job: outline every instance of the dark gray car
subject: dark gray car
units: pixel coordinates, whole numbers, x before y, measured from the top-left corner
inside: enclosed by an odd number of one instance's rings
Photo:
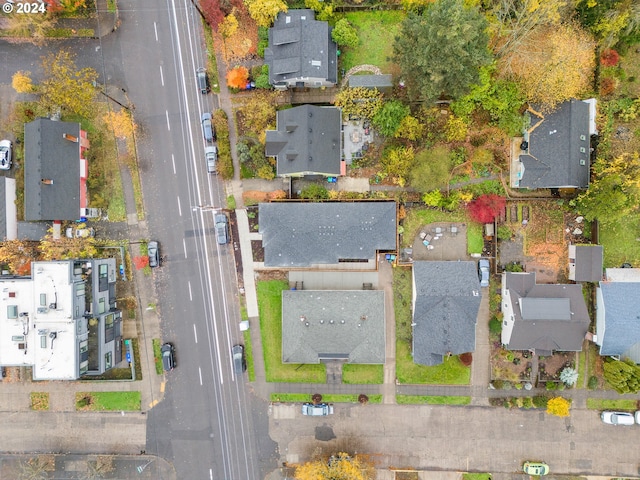
[[[210,90],[210,86],[208,76],[205,68],[201,67],[196,70],[197,82],[199,90],[201,94],[207,94]]]
[[[244,355],[244,346],[239,344],[232,347],[232,354],[234,370],[236,374],[240,374],[246,371],[246,361]]]
[[[225,214],[220,213],[215,215],[215,225],[216,239],[218,244],[223,245],[229,242],[228,235],[228,222],[227,218]]]
[[[147,247],[148,251],[149,265],[152,269],[153,268],[160,266],[159,246],[157,241],[149,241]]]
[[[175,350],[174,346],[170,343],[164,343],[161,348],[162,362],[164,371],[170,371],[174,369],[176,365],[175,358]]]

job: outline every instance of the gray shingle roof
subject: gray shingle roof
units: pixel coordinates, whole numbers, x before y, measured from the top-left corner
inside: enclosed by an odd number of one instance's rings
[[[285,202],[263,203],[259,205],[259,225],[264,251],[264,265],[270,267],[305,267],[316,264],[337,264],[341,260],[375,260],[376,251],[395,251],[397,235],[396,230],[396,203],[387,201],[375,202],[333,202],[311,203]]]
[[[475,327],[481,299],[479,281],[475,262],[467,261],[420,261],[413,264],[413,278],[415,293],[413,317],[413,356],[415,363],[426,365],[436,365],[443,362],[443,357],[449,353],[458,354],[475,351]]]
[[[535,284],[535,273],[513,273],[507,272],[505,280],[513,307],[515,319],[511,336],[506,346],[509,350],[525,350],[534,349],[540,354],[547,354],[553,351],[580,351],[590,321],[581,286],[576,284]]]
[[[80,138],[80,126],[76,123],[57,121],[41,118],[25,124],[25,160],[24,164],[25,186],[25,221],[46,220],[77,220],[80,216],[80,144],[62,138],[65,133]],[[42,179],[53,180],[53,184],[43,184]]]
[[[306,290],[290,291],[284,290],[282,294],[282,350],[284,363],[318,363],[321,358],[344,358],[349,363],[383,364],[385,360],[385,341],[384,292],[379,290],[361,291],[310,291]]]
[[[349,77],[349,87],[352,88],[358,87],[375,88],[382,89],[386,88],[390,88],[393,86],[391,74],[382,74],[378,75],[373,74],[369,75],[353,75]]]
[[[638,350],[640,342],[640,282],[600,282],[600,291],[604,305],[605,325],[604,332],[597,332],[601,342],[600,355],[606,355],[621,356],[625,355],[633,356],[634,361],[640,361],[636,355],[631,355],[630,350]]]
[[[277,162],[277,174],[280,176],[320,174],[330,176],[341,174],[341,114],[340,109],[333,107],[320,107],[309,105],[301,106],[277,112],[277,125],[276,130],[266,130],[266,156],[276,156]]]
[[[265,60],[269,67],[270,82],[272,85],[287,80],[306,77],[325,79],[333,83],[337,83],[337,47],[331,38],[331,29],[327,22],[315,20],[314,10],[306,9],[295,9],[279,13],[272,28],[269,29],[269,45],[265,52]]]
[[[552,188],[569,187],[586,188],[589,184],[590,153],[589,118],[589,105],[583,101],[571,100],[560,105],[554,112],[544,115],[544,120],[529,133],[529,154],[520,154],[520,160],[524,165],[525,171],[518,185],[523,188]],[[533,117],[532,123],[536,123],[539,118]]]
[[[576,259],[575,257],[575,281],[580,282],[597,282],[601,280],[603,275],[603,247],[600,245],[577,245],[575,248]]]

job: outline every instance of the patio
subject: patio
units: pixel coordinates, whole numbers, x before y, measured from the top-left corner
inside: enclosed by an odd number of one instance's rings
[[[449,261],[468,260],[467,247],[467,227],[465,223],[438,222],[423,226],[419,231],[414,239],[412,247],[412,257],[414,261],[430,260],[433,261]]]
[[[348,120],[343,126],[343,157],[347,165],[351,164],[354,159],[361,158],[368,147],[374,140],[373,130],[367,121],[357,120]]]

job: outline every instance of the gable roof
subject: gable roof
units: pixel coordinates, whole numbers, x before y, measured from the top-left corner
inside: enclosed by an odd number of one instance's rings
[[[524,167],[524,171],[519,181],[519,187],[535,189],[540,188],[560,188],[564,187],[585,188],[589,186],[590,156],[589,111],[589,104],[579,100],[571,100],[560,105],[554,112],[544,115],[541,121],[532,119],[536,124],[529,130],[528,151],[520,155],[520,161]]]
[[[597,282],[601,280],[603,275],[603,247],[600,245],[569,245],[569,252],[570,260],[569,279],[578,282]]]
[[[580,351],[590,320],[580,284],[535,284],[535,273],[520,273],[506,272],[504,281],[513,310],[514,318],[513,329],[506,345],[509,350],[533,350],[542,355],[557,351]]]
[[[331,29],[327,22],[317,21],[313,10],[307,9],[293,9],[286,12],[280,12],[268,32],[269,46],[265,50],[264,58],[269,67],[269,79],[271,84],[305,77],[325,79],[333,83],[337,83],[337,46],[331,38]]]
[[[301,290],[295,291],[283,290],[282,295],[282,362],[287,363],[318,363],[322,359],[346,359],[348,363],[383,364],[385,360],[385,341],[384,292],[380,290],[326,291],[317,291]]]
[[[25,159],[24,163],[25,191],[25,221],[48,220],[77,220],[80,216],[81,203],[83,192],[81,192],[81,175],[80,144],[64,138],[70,136],[80,139],[80,127],[78,123],[55,121],[44,118],[40,118],[25,124]],[[45,184],[42,180],[51,181]]]
[[[442,363],[445,355],[471,352],[475,351],[475,327],[481,299],[479,281],[475,261],[418,261],[413,263],[413,286],[414,290],[413,323],[413,357],[415,363],[426,365],[437,365]]]
[[[304,174],[339,175],[341,171],[341,110],[335,107],[319,107],[311,105],[304,105],[294,108],[278,111],[276,130],[266,130],[266,155],[277,157],[277,176],[283,176],[297,175]]]
[[[612,356],[628,356],[636,362],[640,361],[640,282],[618,281],[620,282],[600,282],[598,293],[602,303],[598,305],[598,313],[604,310],[604,329],[600,324],[597,332],[601,355]]]
[[[264,250],[264,265],[270,267],[306,267],[317,264],[338,264],[340,260],[375,260],[377,251],[395,251],[397,235],[396,230],[396,203],[387,201],[361,201],[359,202],[333,202],[311,203],[285,202],[263,203],[259,204],[259,231],[262,235],[262,243]]]

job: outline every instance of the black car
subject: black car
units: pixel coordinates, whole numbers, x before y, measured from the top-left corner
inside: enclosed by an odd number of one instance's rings
[[[169,343],[164,343],[161,348],[162,362],[164,371],[170,371],[174,369],[176,365],[175,358],[175,349],[173,345]]]
[[[234,370],[236,374],[242,374],[246,369],[246,360],[244,354],[244,346],[239,344],[232,347],[232,354]]]
[[[160,266],[160,259],[158,241],[149,241],[147,246],[149,262],[149,267],[154,268]]]

